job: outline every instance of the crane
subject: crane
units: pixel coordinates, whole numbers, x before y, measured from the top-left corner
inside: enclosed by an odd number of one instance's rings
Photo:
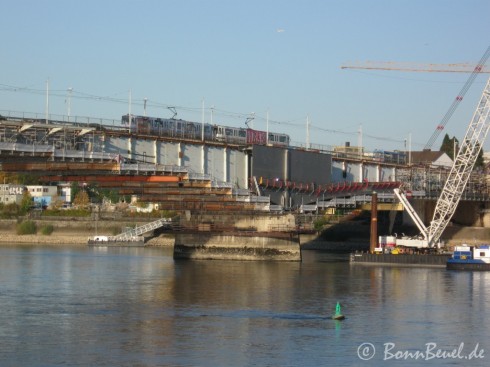
[[[394,70],[412,72],[466,72],[471,73],[464,85],[456,97],[448,110],[440,122],[424,147],[424,150],[430,150],[440,134],[466,94],[478,74],[485,73],[490,73],[490,69],[486,68],[485,64],[490,56],[490,45],[476,65],[471,65],[467,63],[443,64],[429,64],[425,65],[421,64],[399,63],[389,62],[369,62],[362,64],[343,65],[340,69],[359,69],[382,70]]]
[[[377,70],[410,72],[429,72],[452,73],[473,73],[478,68],[482,68],[477,72],[482,73],[490,73],[490,68],[480,64],[460,63],[441,64],[435,63],[423,64],[425,63],[396,62],[376,61],[367,61],[363,62],[345,63],[340,68],[342,69]]]
[[[397,244],[413,247],[434,247],[439,241],[441,236],[454,213],[460,200],[476,161],[490,128],[490,78],[489,78],[484,89],[480,100],[465,135],[442,191],[437,201],[431,224],[426,228],[402,192],[396,191],[394,192],[404,204],[410,215],[417,225],[424,240],[417,240],[405,239],[397,240]]]

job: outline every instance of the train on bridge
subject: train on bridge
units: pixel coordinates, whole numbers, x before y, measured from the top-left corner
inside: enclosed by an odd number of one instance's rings
[[[215,124],[193,122],[179,119],[170,118],[163,118],[133,115],[126,114],[122,116],[121,123],[122,127],[129,130],[132,133],[144,135],[153,135],[212,141],[223,143],[246,145],[268,145],[280,147],[286,147],[290,145],[290,137],[286,134],[256,130],[249,128],[233,127]]]

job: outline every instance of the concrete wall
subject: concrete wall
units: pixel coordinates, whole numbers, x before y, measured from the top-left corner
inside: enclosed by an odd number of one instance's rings
[[[289,180],[295,182],[304,182],[329,183],[331,179],[332,163],[331,155],[306,151],[301,151],[289,150],[289,165],[290,169],[289,176]]]
[[[341,182],[345,181],[350,182],[361,182],[367,179],[369,182],[392,181],[396,181],[396,170],[392,167],[384,167],[378,164],[373,164],[361,162],[340,161],[336,160],[332,162],[332,169],[331,182]]]
[[[205,233],[197,233],[193,234],[175,234],[174,255],[174,259],[237,260],[295,261],[301,261],[301,252],[298,237],[291,237],[277,238],[269,237],[228,235],[224,235]]]
[[[339,182],[360,182],[366,179],[371,182],[382,181],[396,181],[395,168],[360,162],[333,161],[330,154],[317,152],[264,146],[253,146],[251,158],[245,152],[222,146],[212,146],[197,144],[189,144],[174,142],[167,142],[149,138],[148,139],[129,137],[96,136],[97,141],[95,145],[102,145],[105,152],[119,154],[123,157],[149,163],[183,166],[188,167],[192,172],[208,174],[217,180],[231,183],[240,188],[248,188],[248,176],[263,177],[269,179],[275,178],[300,183],[310,183],[325,184]],[[290,201],[290,197],[283,193],[269,192],[273,202],[283,204]],[[292,198],[297,201],[300,199]]]
[[[104,151],[113,154],[118,154],[127,159],[133,159],[142,162],[157,164],[182,166],[188,168],[191,172],[208,174],[217,180],[232,183],[238,187],[243,188],[248,188],[247,165],[247,155],[245,152],[231,149],[227,147],[204,146],[200,144],[187,144],[175,142],[166,142],[154,139],[137,139],[134,137],[118,137],[106,136],[101,138],[100,143],[103,143]]]
[[[192,145],[180,144],[181,154],[182,158],[181,159],[180,165],[188,168],[190,171],[198,173],[204,173],[202,163],[202,153],[203,155],[202,145]]]
[[[254,146],[252,150],[251,165],[251,176],[262,177],[269,179],[277,178],[281,180],[288,179],[286,162],[287,160],[287,149],[262,146]]]
[[[295,219],[294,215],[290,214],[281,215],[263,214],[258,213],[253,215],[238,214],[232,213],[227,213],[227,215],[213,215],[204,212],[181,219],[181,224],[185,226],[196,227],[200,224],[205,223],[211,223],[219,227],[224,227],[232,229],[251,229],[251,228],[257,232],[269,232],[278,230],[283,231],[295,230]]]
[[[226,179],[225,174],[225,154],[224,149],[216,147],[208,147],[207,151],[205,167],[206,169],[206,173],[211,174],[215,178],[223,181]]]
[[[277,179],[283,181],[287,181],[305,185],[313,183],[318,184],[326,184],[332,182],[332,162],[331,155],[317,152],[268,147],[266,146],[254,146],[253,149],[251,163],[251,176],[272,180]],[[280,205],[288,207],[292,207],[316,201],[316,196],[313,195],[313,186],[309,192],[299,192],[286,191],[269,188],[264,188],[262,194],[270,197],[272,204]]]

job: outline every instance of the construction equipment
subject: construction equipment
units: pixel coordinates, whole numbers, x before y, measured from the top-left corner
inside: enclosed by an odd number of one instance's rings
[[[458,106],[463,99],[466,93],[469,89],[478,74],[480,74],[483,69],[486,62],[490,55],[490,47],[488,47],[486,51],[462,88],[441,121],[437,126],[434,132],[428,141],[424,148],[425,149],[431,149],[434,143],[444,128]]]
[[[488,47],[484,54],[476,65],[471,65],[466,63],[446,64],[414,64],[406,63],[384,62],[370,62],[341,66],[341,69],[358,69],[381,70],[392,70],[410,72],[462,72],[471,73],[467,80],[441,121],[436,127],[434,132],[424,147],[424,150],[430,150],[440,134],[444,129],[449,120],[463,99],[466,93],[473,83],[478,74],[485,73],[490,73],[490,69],[485,67],[486,62],[490,56],[490,47]]]
[[[397,240],[397,245],[402,245],[410,247],[433,247],[437,246],[441,236],[453,215],[457,207],[484,142],[490,128],[490,77],[483,91],[483,92],[479,103],[467,130],[445,184],[437,202],[433,217],[429,227],[426,228],[408,201],[401,192],[395,192],[400,199],[404,204],[407,210],[421,232],[423,239],[405,239]]]
[[[425,64],[421,63],[399,62],[369,61],[361,62],[348,63],[341,65],[341,69],[377,70],[410,72],[428,72],[451,73],[473,73],[477,68],[479,73],[490,73],[490,68],[485,66],[480,63],[476,64],[462,63],[440,64],[434,63]]]

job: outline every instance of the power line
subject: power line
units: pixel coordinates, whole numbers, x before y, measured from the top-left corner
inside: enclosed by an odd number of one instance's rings
[[[101,102],[108,102],[122,104],[128,104],[128,99],[105,96],[99,96],[71,89],[71,98],[83,100],[89,100]],[[269,119],[259,115],[254,115],[254,119],[263,122],[268,121],[269,124],[279,125],[285,127],[303,128],[305,125],[301,118],[284,121]],[[168,104],[147,99],[147,106],[157,108],[178,110],[188,112],[198,113],[202,112],[202,108],[179,106]],[[0,90],[11,92],[18,92],[39,95],[44,95],[47,90],[28,87],[21,87],[3,84],[0,83]],[[252,113],[243,113],[235,112],[219,109],[212,107],[205,108],[209,113],[211,110],[219,116],[227,118],[240,119],[244,120],[251,117]],[[326,133],[353,136],[357,135],[358,131],[345,131],[334,129],[330,129],[310,124],[310,128]],[[395,139],[366,134],[362,136],[380,141],[387,141],[397,143],[404,143],[404,140]],[[67,98],[67,90],[50,90],[50,96],[63,98]],[[137,98],[132,100],[132,105],[140,106],[144,106],[144,98],[139,103]]]

